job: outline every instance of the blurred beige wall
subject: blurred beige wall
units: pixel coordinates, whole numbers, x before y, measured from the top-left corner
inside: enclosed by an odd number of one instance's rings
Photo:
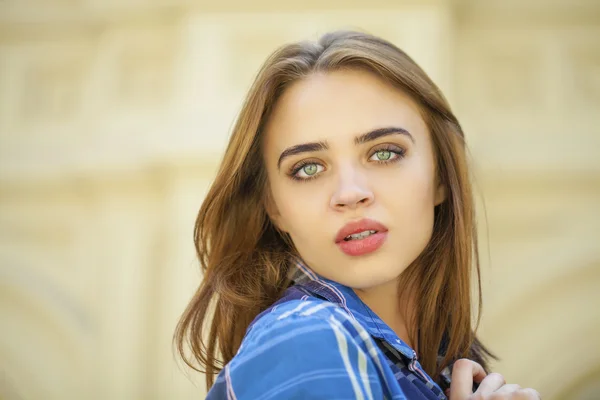
[[[592,0],[373,1],[304,2],[300,5],[263,0],[257,2],[223,1],[204,5],[184,0],[123,1],[77,0],[3,0],[0,7],[0,399],[196,399],[204,396],[203,379],[179,366],[170,348],[174,325],[200,278],[191,240],[194,217],[211,180],[237,111],[259,65],[274,48],[287,41],[310,38],[335,28],[358,28],[383,36],[400,46],[418,61],[446,93],[464,127],[470,145],[480,202],[484,303],[481,337],[502,359],[495,367],[511,381],[538,389],[546,399],[599,399],[600,381],[600,3]]]

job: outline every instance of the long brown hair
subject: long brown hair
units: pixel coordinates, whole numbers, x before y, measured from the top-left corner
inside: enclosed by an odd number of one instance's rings
[[[474,204],[467,165],[464,136],[461,127],[441,92],[420,67],[404,52],[385,40],[364,33],[342,31],[325,34],[316,42],[302,42],[286,45],[274,52],[266,61],[251,87],[234,128],[217,176],[202,205],[195,224],[194,241],[203,273],[203,280],[180,320],[174,338],[178,351],[189,366],[206,374],[207,387],[212,386],[215,376],[236,354],[249,324],[262,311],[279,298],[289,283],[287,276],[293,245],[287,237],[278,231],[266,213],[265,202],[270,193],[261,151],[262,132],[274,104],[289,85],[313,73],[355,68],[371,72],[408,94],[417,102],[432,137],[439,179],[447,188],[447,199],[436,207],[432,238],[417,260],[403,273],[404,280],[416,291],[415,332],[422,366],[434,379],[449,363],[465,356],[479,362],[488,370],[486,359],[490,354],[476,339],[473,328],[471,289],[471,274],[473,266],[477,273],[478,305],[481,309],[480,274]],[[444,357],[440,363],[437,359],[440,349]],[[479,324],[479,311],[475,320]]]

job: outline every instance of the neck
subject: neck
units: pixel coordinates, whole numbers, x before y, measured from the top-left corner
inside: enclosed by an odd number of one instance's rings
[[[412,324],[414,313],[412,289],[400,294],[399,293],[397,279],[378,286],[365,289],[353,289],[357,296],[391,328],[397,335],[402,340],[417,352],[417,343],[413,342],[410,337],[410,333],[413,329]]]

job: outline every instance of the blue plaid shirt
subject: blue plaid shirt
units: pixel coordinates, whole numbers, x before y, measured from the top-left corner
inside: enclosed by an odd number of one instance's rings
[[[352,289],[318,275],[306,266],[299,262],[292,278],[294,285],[288,288],[280,300],[258,316],[249,327],[236,356],[223,368],[209,392],[207,399],[249,400],[268,399],[446,399],[443,391],[423,370],[414,351],[404,342],[373,312],[359,299]],[[445,385],[449,385],[449,369],[441,376]]]

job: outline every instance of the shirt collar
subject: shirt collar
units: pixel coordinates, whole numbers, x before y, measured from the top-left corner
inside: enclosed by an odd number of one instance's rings
[[[329,279],[323,277],[316,273],[301,260],[296,258],[293,262],[289,277],[295,285],[302,286],[310,292],[340,306],[355,320],[366,329],[371,336],[381,339],[385,341],[409,360],[416,359],[416,354],[412,348],[398,337],[394,331],[365,304],[351,288]]]

